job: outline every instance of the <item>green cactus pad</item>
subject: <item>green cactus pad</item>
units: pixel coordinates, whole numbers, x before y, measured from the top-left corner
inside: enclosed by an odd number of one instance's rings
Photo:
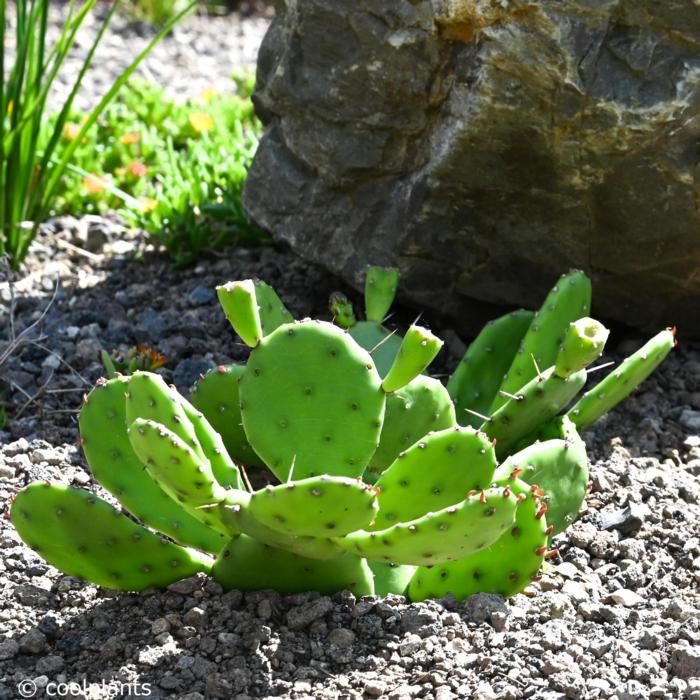
[[[443,345],[443,341],[438,338],[426,329],[418,326],[412,325],[408,330],[402,341],[401,345],[394,361],[382,384],[384,391],[388,393],[395,391],[405,386],[412,380],[424,371],[437,355]]]
[[[186,512],[151,479],[131,446],[127,433],[125,394],[127,390],[129,378],[122,377],[99,383],[88,395],[80,412],[79,421],[83,450],[95,478],[102,486],[119,500],[125,508],[143,523],[171,537],[184,545],[216,554],[226,542],[226,538]]]
[[[399,272],[397,268],[368,267],[365,279],[365,304],[367,320],[379,323],[383,321],[393,302],[396,294],[399,278]]]
[[[269,486],[251,495],[249,509],[252,516],[265,525],[284,534],[299,536],[340,536],[368,526],[374,519],[378,510],[378,506],[374,488],[356,478],[319,476],[291,482],[277,486]]]
[[[580,430],[586,428],[624,399],[633,391],[658,367],[675,345],[675,329],[668,329],[661,332],[649,341],[639,350],[624,360],[619,366],[588,392],[571,408],[567,415]]]
[[[255,285],[252,280],[230,282],[217,288],[217,293],[220,304],[227,318],[236,332],[247,346],[256,347],[263,336],[260,311],[258,305]]]
[[[184,508],[207,524],[225,533],[229,533],[228,528],[222,526],[214,513],[201,507],[218,504],[224,500],[227,491],[215,481],[211,468],[208,463],[199,460],[193,450],[176,435],[162,425],[149,420],[138,419],[129,427],[128,434],[132,447],[141,460],[152,479],[167,493],[174,499],[181,503]]]
[[[216,481],[223,486],[237,489],[242,487],[239,470],[229,455],[220,434],[215,430],[203,413],[195,408],[189,401],[178,395],[178,399],[193,427],[197,438],[205,455],[209,461]]]
[[[356,325],[357,321],[352,304],[348,298],[343,294],[338,292],[334,292],[329,299],[329,309],[333,317],[333,321],[339,326],[344,329],[349,329]]]
[[[545,555],[547,536],[547,525],[545,517],[541,515],[540,504],[527,484],[514,479],[509,482],[513,493],[525,499],[518,504],[514,523],[490,546],[457,561],[428,568],[423,566],[417,569],[408,587],[409,598],[416,602],[431,598],[442,598],[451,592],[459,602],[478,592],[497,593],[507,598],[524,589],[538,573]]]
[[[555,371],[559,376],[566,377],[588,366],[599,357],[602,353],[610,331],[596,320],[588,317],[584,317],[570,324],[567,331],[555,364]]]
[[[504,377],[511,365],[524,336],[534,317],[534,313],[521,309],[505,315],[488,323],[470,345],[460,363],[448,381],[447,389],[455,404],[456,419],[460,425],[478,428],[483,421],[477,414],[486,414],[493,403]]]
[[[370,353],[379,374],[383,378],[387,375],[400,349],[402,342],[402,336],[392,332],[377,323],[369,321],[360,321],[349,330],[349,334],[359,345]]]
[[[408,522],[402,522],[389,528],[371,532],[359,531],[335,540],[341,547],[372,560],[421,566],[429,566],[443,562],[459,559],[492,544],[513,522],[517,505],[515,497],[503,488],[491,488],[481,492],[468,494],[464,501]]]
[[[455,427],[427,435],[401,455],[384,473],[376,483],[378,490],[379,513],[371,529],[380,530],[402,522],[411,521],[425,514],[461,502],[469,491],[483,489],[491,484],[497,464],[493,446],[486,436],[469,428]]]
[[[491,416],[490,420],[484,423],[483,430],[490,438],[496,440],[496,453],[499,458],[507,456],[520,439],[532,432],[540,425],[547,422],[565,408],[586,382],[586,370],[581,370],[564,379],[555,374],[554,367],[550,367],[519,390],[517,397],[511,399]]]
[[[49,482],[34,482],[18,493],[12,505],[11,520],[24,542],[48,562],[65,573],[113,589],[137,591],[152,587],[163,587],[199,572],[209,572],[211,560],[201,553],[186,549],[162,539],[132,521],[106,502],[88,492]]]
[[[454,406],[449,394],[439,380],[421,375],[417,377],[404,387],[387,396],[385,417],[379,445],[370,462],[368,468],[372,475],[379,475],[395,461],[398,455],[430,432],[446,429],[456,424]]]
[[[551,290],[543,305],[532,321],[512,364],[500,388],[504,392],[514,394],[518,393],[530,381],[538,375],[533,356],[541,372],[556,364],[555,363],[570,323],[589,313],[591,302],[591,282],[582,271],[573,271],[566,275],[562,275],[556,286]],[[497,394],[488,413],[492,414],[508,401],[507,395]]]
[[[161,376],[147,372],[136,372],[130,378],[126,395],[126,422],[129,426],[137,419],[149,419],[161,424],[174,433],[190,447],[201,461],[208,462],[208,459],[198,438],[196,431],[180,401],[181,397],[174,388],[168,386]]]
[[[386,596],[390,594],[401,595],[405,595],[409,583],[417,567],[406,565],[398,565],[386,562],[368,561],[368,564],[374,575],[374,581],[375,595],[382,596]]]
[[[535,484],[544,490],[543,501],[548,505],[547,522],[553,526],[553,535],[564,531],[576,518],[587,493],[589,475],[588,462],[585,445],[579,437],[578,441],[555,439],[533,444],[508,458],[497,470],[493,480],[501,484],[515,471],[523,470],[519,478],[531,485]]]
[[[244,428],[251,445],[281,481],[286,482],[293,463],[295,480],[322,474],[359,477],[378,445],[384,415],[385,401],[380,378],[368,353],[357,345],[346,333],[329,323],[317,321],[305,321],[282,326],[261,341],[260,345],[252,351],[239,385],[239,391]]]
[[[256,279],[254,282],[256,299],[258,304],[261,327],[263,335],[268,335],[275,330],[281,325],[293,322],[294,318],[285,306],[273,288],[263,281]]]
[[[203,413],[215,431],[220,434],[228,454],[237,462],[245,465],[263,467],[264,463],[251,447],[243,428],[239,402],[239,379],[245,370],[245,365],[231,364],[220,366],[210,371],[195,384],[190,399],[193,405]]]
[[[245,534],[261,543],[309,558],[321,560],[334,560],[342,557],[347,553],[329,538],[305,536],[291,536],[272,529],[254,518],[250,512],[249,506],[252,495],[245,492],[235,492],[229,491],[221,516],[223,522],[233,531],[239,531]]]
[[[302,557],[261,543],[243,534],[230,542],[222,551],[212,569],[212,576],[226,589],[249,590],[273,589],[284,595],[316,590],[323,595],[330,595],[342,590],[350,590],[355,596],[372,595],[374,591],[372,571],[364,560],[349,553],[337,561],[326,562]]]

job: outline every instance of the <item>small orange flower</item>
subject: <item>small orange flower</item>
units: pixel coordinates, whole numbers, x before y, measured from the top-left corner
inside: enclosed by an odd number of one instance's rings
[[[214,127],[214,122],[211,116],[205,113],[193,113],[189,115],[189,123],[196,132],[200,133],[204,133],[210,130]]]
[[[129,164],[128,169],[129,174],[137,179],[146,175],[148,171],[148,167],[144,163],[136,161]]]
[[[70,141],[75,140],[78,136],[80,132],[80,125],[73,123],[65,123],[63,130],[63,135]]]
[[[136,143],[140,141],[140,134],[137,132],[127,132],[121,136],[120,140],[123,145],[131,145]]]
[[[106,183],[106,181],[95,175],[91,174],[83,177],[83,185],[89,194],[98,194],[104,191]]]

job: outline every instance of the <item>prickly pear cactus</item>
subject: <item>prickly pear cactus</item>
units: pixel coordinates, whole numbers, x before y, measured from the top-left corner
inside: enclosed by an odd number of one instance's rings
[[[366,321],[357,321],[347,301],[336,296],[331,303],[336,324],[313,320],[294,321],[273,289],[259,280],[232,282],[217,289],[221,305],[239,337],[251,348],[247,364],[216,368],[197,383],[189,403],[156,374],[141,372],[100,381],[85,399],[79,422],[83,448],[96,480],[119,501],[132,518],[91,493],[44,482],[29,484],[14,500],[10,516],[23,540],[51,564],[72,575],[123,591],[165,585],[198,572],[210,574],[226,588],[272,588],[287,594],[312,589],[327,594],[346,588],[358,595],[400,593],[417,600],[452,593],[458,600],[480,591],[514,595],[536,578],[554,537],[574,521],[588,489],[586,446],[576,430],[592,423],[640,384],[674,346],[673,331],[662,332],[569,407],[588,379],[589,367],[602,353],[608,330],[588,315],[591,286],[581,272],[562,277],[537,315],[522,310],[497,319],[478,336],[446,387],[424,374],[443,343],[428,330],[412,325],[401,338],[381,326],[394,297],[398,278],[393,270],[370,268],[366,283]],[[267,486],[255,491],[245,469],[265,470]]]

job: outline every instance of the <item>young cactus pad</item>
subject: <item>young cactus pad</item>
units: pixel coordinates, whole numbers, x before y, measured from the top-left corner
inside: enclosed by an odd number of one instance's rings
[[[18,493],[12,505],[11,519],[22,539],[48,562],[68,574],[109,588],[136,591],[151,587],[163,587],[199,572],[209,572],[211,560],[198,552],[180,547],[160,538],[132,521],[106,502],[88,492],[49,482],[34,482]]]
[[[388,393],[400,389],[421,373],[434,359],[443,345],[443,341],[438,338],[426,329],[418,326],[412,325],[408,330],[402,341],[401,346],[388,373],[382,383],[383,390]]]
[[[560,377],[567,377],[579,370],[588,366],[602,354],[609,332],[601,323],[591,318],[585,317],[570,324],[556,360],[555,371]]]
[[[252,447],[281,481],[286,483],[293,468],[293,479],[302,479],[323,474],[356,477],[361,475],[378,444],[384,417],[385,399],[379,376],[369,354],[355,343],[345,332],[327,322],[305,321],[281,326],[263,339],[251,354],[239,384],[240,404],[244,428]]]
[[[246,345],[256,347],[262,338],[263,332],[255,285],[252,280],[244,280],[230,283],[217,287],[217,293],[222,309],[236,332]]]
[[[399,271],[395,268],[385,268],[373,266],[367,269],[365,280],[365,294],[366,316],[367,320],[379,323],[383,321],[393,302],[396,294],[399,278]]]

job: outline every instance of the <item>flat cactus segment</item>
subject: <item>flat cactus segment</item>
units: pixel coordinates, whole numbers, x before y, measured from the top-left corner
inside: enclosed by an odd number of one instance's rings
[[[500,388],[504,392],[513,394],[519,393],[522,387],[537,376],[537,370],[533,361],[533,356],[540,370],[544,370],[555,364],[562,343],[570,323],[589,313],[591,304],[591,282],[582,271],[573,271],[566,275],[562,275],[557,284],[550,292],[541,308],[533,319],[510,368]],[[492,414],[507,402],[508,398],[498,393],[488,413]]]
[[[401,595],[406,595],[406,590],[417,567],[406,565],[397,565],[386,562],[368,561],[368,564],[374,575],[374,581],[375,595],[382,596],[386,596],[390,594]]]
[[[237,489],[242,487],[239,470],[229,455],[220,434],[216,431],[203,413],[197,409],[188,401],[179,395],[178,400],[195,430],[195,433],[203,451],[209,462],[216,481],[223,486]]]
[[[404,387],[387,396],[385,416],[379,445],[370,462],[368,469],[372,475],[379,475],[394,462],[400,453],[408,448],[430,432],[442,430],[456,425],[454,405],[446,389],[439,380],[421,375]]]
[[[226,491],[215,479],[209,463],[202,462],[190,447],[174,433],[162,425],[150,420],[136,419],[129,428],[128,434],[132,447],[153,479],[176,500],[195,508],[220,503],[225,497]]]
[[[388,330],[375,322],[361,321],[348,330],[350,335],[359,345],[370,353],[379,374],[383,378],[387,375],[400,349],[402,342],[401,336]]]
[[[339,326],[347,330],[356,325],[357,321],[352,304],[348,298],[343,294],[338,292],[334,292],[329,299],[329,309],[333,317],[334,322]]]
[[[130,378],[126,395],[126,422],[129,426],[138,418],[152,420],[164,426],[175,434],[187,444],[201,461],[209,461],[199,441],[195,428],[188,417],[180,401],[181,397],[173,387],[168,386],[161,376],[147,372],[136,372]]]
[[[370,529],[381,530],[401,522],[411,521],[429,512],[433,512],[462,501],[469,491],[484,489],[491,484],[497,464],[493,446],[486,436],[471,429],[458,427],[448,429],[425,436],[398,458],[384,473],[376,483],[378,490],[379,513]]]
[[[245,370],[245,365],[231,364],[220,366],[211,370],[196,383],[190,396],[191,403],[205,415],[212,427],[221,437],[227,452],[236,462],[245,465],[263,467],[264,463],[251,447],[243,428],[239,402],[239,380]]]
[[[596,320],[588,317],[584,317],[571,323],[567,331],[555,364],[555,371],[559,376],[566,377],[588,366],[599,357],[602,353],[610,331]]]
[[[79,421],[83,450],[94,477],[104,488],[117,498],[128,511],[142,522],[164,534],[168,535],[182,544],[216,554],[226,542],[225,538],[185,511],[151,479],[130,444],[127,432],[125,395],[129,379],[122,377],[99,383],[88,395],[80,412]]]
[[[587,493],[589,475],[588,462],[585,445],[580,438],[576,440],[554,439],[536,443],[513,455],[500,465],[493,479],[498,483],[502,483],[513,473],[520,473],[520,479],[531,485],[536,485],[544,490],[543,502],[547,504],[547,523],[553,527],[553,535],[565,530],[576,518]]]
[[[288,535],[305,536],[317,536],[323,533],[329,536],[340,536],[368,526],[374,519],[379,509],[374,488],[355,478],[319,476],[291,482],[277,486],[269,486],[252,494],[249,506],[250,514],[259,521],[272,529]]]
[[[263,337],[263,332],[255,285],[251,279],[242,281],[232,282],[217,287],[217,293],[220,304],[227,318],[236,332],[246,345],[255,348]]]
[[[295,321],[294,319],[281,300],[274,289],[264,281],[255,279],[254,283],[256,300],[258,305],[261,327],[263,335],[268,335],[281,325]]]
[[[554,371],[554,367],[550,367],[519,390],[518,394],[495,412],[483,426],[483,431],[492,439],[496,440],[496,454],[500,458],[509,454],[512,447],[542,424],[550,420],[565,408],[586,382],[586,370],[581,370],[566,378],[559,377]]]
[[[647,342],[642,348],[627,358],[598,384],[586,393],[569,411],[567,415],[579,429],[585,429],[629,395],[658,367],[675,345],[675,329],[666,329]]]
[[[305,557],[321,560],[337,560],[347,553],[329,538],[305,536],[291,536],[272,529],[252,516],[248,507],[252,496],[245,492],[235,492],[229,491],[221,515],[222,521],[229,526],[230,531],[239,531],[261,543]]]
[[[535,313],[521,309],[514,311],[488,323],[469,346],[462,360],[447,383],[447,389],[455,404],[456,419],[460,425],[478,428],[483,421],[470,410],[482,415],[488,412],[496,396],[504,377],[511,365],[524,336],[532,321]]]
[[[510,481],[511,491],[522,499],[517,508],[514,523],[491,545],[460,560],[428,568],[422,567],[417,569],[408,587],[409,598],[416,602],[431,598],[441,598],[450,593],[459,601],[479,592],[497,593],[507,598],[523,590],[537,574],[545,557],[547,538],[547,525],[540,502],[528,485],[515,479]]]
[[[89,492],[47,482],[34,482],[18,493],[12,505],[11,520],[24,542],[48,562],[65,573],[109,588],[131,591],[137,591],[152,587],[163,587],[199,572],[208,572],[212,561],[203,554],[179,546],[162,539],[132,521],[106,502]]]
[[[399,272],[397,268],[371,266],[367,270],[365,281],[365,313],[367,320],[381,323],[387,314],[394,300],[398,286]]]
[[[260,345],[252,351],[239,385],[240,404],[245,432],[253,448],[282,482],[286,482],[293,463],[295,480],[325,473],[332,476],[360,476],[378,444],[384,416],[385,400],[380,378],[370,356],[343,331],[329,323],[317,321],[306,321],[282,326],[261,341]]]
[[[402,341],[401,345],[394,361],[382,384],[384,391],[388,393],[400,389],[424,371],[437,355],[443,345],[443,341],[438,338],[426,329],[418,326],[412,325],[408,330]]]
[[[492,544],[514,521],[517,502],[509,490],[497,487],[476,493],[469,493],[464,501],[408,522],[403,522],[386,529],[375,531],[358,531],[336,540],[339,545],[347,550],[372,560],[420,566],[430,566],[443,562],[459,559]]]
[[[323,595],[330,595],[342,590],[350,590],[355,596],[374,595],[372,571],[364,560],[351,554],[347,554],[339,560],[328,562],[305,558],[261,543],[242,534],[230,542],[222,551],[212,569],[212,576],[226,589],[249,590],[273,589],[284,595],[316,590]]]

